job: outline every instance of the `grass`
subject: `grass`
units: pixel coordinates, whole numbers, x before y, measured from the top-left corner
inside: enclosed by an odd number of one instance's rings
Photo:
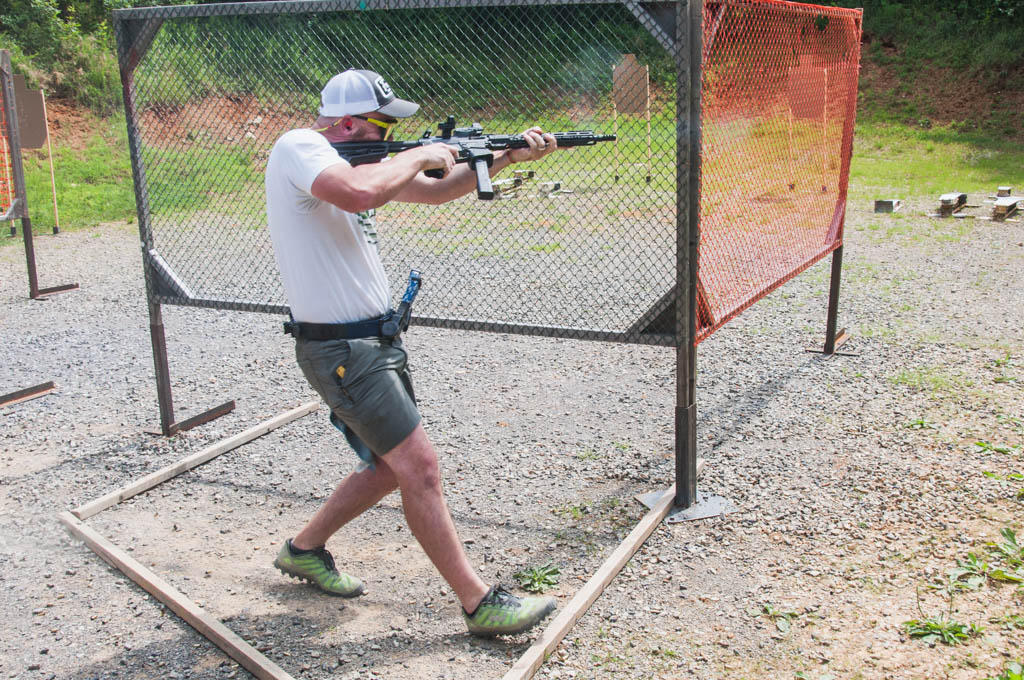
[[[910,637],[918,639],[930,645],[934,645],[938,642],[949,645],[959,644],[981,634],[984,630],[975,624],[964,624],[940,615],[922,619],[916,619],[904,623],[904,627]]]
[[[905,126],[881,124],[860,124],[857,129],[853,159],[851,165],[851,198],[864,201],[882,198],[938,197],[942,193],[957,191],[970,193],[993,192],[999,185],[1024,186],[1024,148],[1009,146],[1004,139],[971,133],[961,133],[948,126],[926,130]]]
[[[998,185],[1024,186],[1024,148],[1007,145],[1003,139],[975,134],[963,134],[950,127],[926,130],[891,124],[861,123],[858,127],[851,171],[851,201],[860,202],[883,196],[934,198],[946,191],[991,192]],[[144,152],[149,160],[159,155],[160,165],[149,168],[148,188],[153,207],[163,214],[189,214],[227,204],[235,214],[244,213],[257,224],[262,210],[262,170],[253,159],[256,151],[245,144],[168,149],[148,149]],[[88,131],[84,148],[55,147],[54,158],[61,229],[73,230],[113,221],[132,222],[135,215],[133,184],[123,116],[86,118],[84,126]],[[606,207],[617,215],[635,207],[636,200],[667,211],[674,195],[673,124],[664,113],[651,121],[656,142],[655,181],[650,185],[637,184],[638,197],[607,195]],[[611,143],[550,156],[539,165],[546,176],[602,178],[611,173],[616,148]],[[43,233],[54,225],[49,169],[45,151],[26,151],[25,158],[27,193],[34,228]],[[963,240],[968,227],[956,220],[931,236],[952,241]],[[626,159],[644,156],[643,143],[621,140],[618,152]],[[564,243],[543,240],[528,247],[537,254],[546,255],[564,249]],[[893,234],[912,229],[901,214],[895,214],[886,229]],[[551,231],[563,231],[567,215],[548,215],[544,222]],[[541,122],[551,129],[563,129],[577,121],[556,118]],[[533,218],[508,225],[512,230],[539,223]],[[769,132],[764,125],[753,127],[751,134],[765,136]],[[512,125],[507,121],[495,120],[488,128]],[[707,174],[719,164],[709,159],[704,170]],[[589,125],[599,129],[603,121],[592,121]]]
[[[954,600],[958,595],[968,592],[978,594],[990,592],[990,588],[1008,585],[1016,587],[1019,596],[1024,580],[1024,549],[1012,528],[1006,526],[999,532],[1000,540],[983,543],[984,551],[970,552],[962,559],[956,559],[956,567],[946,570],[945,579],[938,579],[927,585],[928,589],[942,592],[948,600],[947,611],[926,616],[922,608],[921,589],[917,590],[917,607],[920,617],[903,623],[902,627],[911,638],[918,639],[932,646],[941,643],[947,645],[958,645],[981,635],[985,631],[979,624],[959,622],[953,618]],[[989,616],[988,621],[1009,630],[1024,626],[1024,619],[1017,613],[1011,612],[1000,616]]]
[[[769,603],[762,604],[761,613],[774,623],[779,632],[785,634],[789,632],[792,627],[791,620],[799,615],[795,612],[779,610]]]
[[[984,680],[1024,680],[1024,667],[1020,661],[1009,661],[1006,665],[1003,671],[997,676],[990,676]]]
[[[1018,445],[1010,446],[1012,445],[993,444],[986,440],[979,440],[974,443],[974,447],[977,452],[992,452],[1004,454],[1012,454],[1019,450],[1022,446]]]
[[[905,385],[917,392],[929,392],[933,394],[951,392],[964,385],[969,386],[970,381],[965,381],[961,376],[953,376],[935,368],[928,367],[919,369],[902,370],[890,379],[895,385]]]
[[[589,512],[589,508],[587,506],[580,504],[566,504],[552,510],[553,513],[562,518],[577,521],[581,520]]]
[[[123,118],[112,117],[107,119],[91,118],[87,124],[90,130],[83,149],[55,146],[53,150],[53,160],[60,228],[65,231],[90,227],[100,223],[133,221],[136,215],[131,166],[127,149],[127,135]],[[27,198],[34,231],[44,233],[52,231],[54,224],[53,195],[51,183],[50,166],[45,145],[42,150],[25,150],[23,154]]]

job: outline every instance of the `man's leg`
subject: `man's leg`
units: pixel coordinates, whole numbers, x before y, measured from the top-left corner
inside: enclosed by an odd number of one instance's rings
[[[555,599],[548,597],[515,597],[499,586],[488,588],[478,576],[466,556],[457,534],[443,495],[437,453],[419,424],[410,435],[379,460],[392,469],[402,494],[404,511],[411,530],[435,566],[459,597],[464,611],[464,618],[471,633],[487,637],[504,634],[518,634],[530,629],[555,609]]]
[[[391,469],[380,464],[381,459],[377,457],[377,464],[375,468],[352,473],[342,480],[328,499],[307,524],[292,540],[292,545],[299,549],[310,549],[325,544],[330,537],[346,524],[363,513],[397,488],[398,483]]]
[[[285,542],[273,564],[283,573],[312,583],[328,594],[354,598],[363,592],[364,586],[359,579],[337,569],[332,554],[324,548],[326,541],[338,530],[396,488],[397,484],[392,471],[378,466],[376,470],[366,470],[348,475],[339,485],[313,518],[295,538]]]
[[[465,610],[474,611],[489,589],[476,573],[465,554],[443,495],[437,454],[420,423],[409,436],[380,459],[377,467],[390,469],[401,491],[404,511],[409,527],[431,561],[455,592]]]

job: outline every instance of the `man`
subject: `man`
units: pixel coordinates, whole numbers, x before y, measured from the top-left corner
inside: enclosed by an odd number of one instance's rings
[[[436,568],[458,596],[470,633],[483,636],[520,633],[532,627],[555,608],[550,597],[516,598],[500,587],[484,584],[467,559],[443,496],[437,454],[420,423],[401,339],[382,334],[381,317],[389,311],[389,287],[377,249],[374,210],[393,200],[437,205],[469,193],[477,184],[469,164],[455,165],[456,148],[442,144],[423,146],[394,155],[384,162],[353,166],[339,156],[329,143],[388,139],[396,122],[417,112],[419,105],[397,98],[382,76],[367,70],[349,70],[333,77],[322,90],[319,116],[313,128],[288,131],[275,144],[267,163],[266,184],[268,219],[276,257],[294,320],[290,327],[296,338],[296,358],[306,378],[331,409],[331,421],[343,432],[362,462],[343,480],[306,526],[283,546],[273,564],[285,574],[311,582],[329,594],[353,598],[363,592],[362,581],[339,570],[325,544],[339,529],[397,488],[410,529]],[[529,148],[495,153],[491,175],[513,163],[540,159],[557,147],[554,137],[534,127],[524,133]],[[427,178],[424,170],[442,170],[443,179]]]

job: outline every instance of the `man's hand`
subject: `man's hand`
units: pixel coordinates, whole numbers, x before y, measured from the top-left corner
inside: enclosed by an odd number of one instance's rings
[[[446,178],[454,167],[458,152],[458,148],[445,144],[429,144],[398,154],[414,156],[421,164],[421,171],[440,169]]]
[[[557,149],[557,143],[555,137],[549,133],[544,133],[540,127],[534,126],[524,132],[523,136],[529,146],[525,148],[508,150],[507,153],[510,161],[514,163],[537,160]]]

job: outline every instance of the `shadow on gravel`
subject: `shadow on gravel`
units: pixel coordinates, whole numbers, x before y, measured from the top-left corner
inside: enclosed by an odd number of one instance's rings
[[[242,677],[248,677],[247,672],[226,656],[216,646],[189,629],[180,631],[173,637],[124,651],[83,666],[72,672],[52,674],[40,673],[36,677],[58,680],[95,680],[164,679],[189,677],[193,680],[217,678],[226,678],[231,671],[237,669]],[[164,623],[160,627],[169,628],[170,624]]]
[[[224,624],[293,676],[323,678],[366,671],[386,675],[389,669],[419,669],[425,672],[442,664],[453,670],[469,661],[469,668],[492,667],[498,675],[522,654],[531,642],[531,638],[479,639],[464,632],[438,635],[396,631],[349,642],[325,641],[345,628],[343,620],[334,620],[328,625],[315,618],[291,614],[253,618],[243,614],[222,618]],[[71,672],[54,674],[41,673],[40,677],[64,680],[129,680],[159,678],[217,679],[250,676],[246,671],[217,647],[178,621],[157,623],[157,628],[178,628],[169,638],[115,654]],[[469,653],[474,659],[462,658],[463,664],[454,663],[455,655]]]
[[[727,379],[721,379],[703,389],[704,396],[701,408],[707,412],[715,411],[720,414],[721,422],[713,424],[713,431],[717,434],[711,446],[711,450],[715,450],[727,441],[730,434],[753,422],[764,413],[798,374],[809,366],[819,366],[824,360],[808,352],[807,359],[781,373],[773,372],[768,380],[758,385],[740,384],[737,389],[738,397],[730,399],[727,389],[721,389]],[[719,387],[717,399],[709,398],[709,394],[715,395],[715,387]],[[802,352],[802,348],[797,349]]]

